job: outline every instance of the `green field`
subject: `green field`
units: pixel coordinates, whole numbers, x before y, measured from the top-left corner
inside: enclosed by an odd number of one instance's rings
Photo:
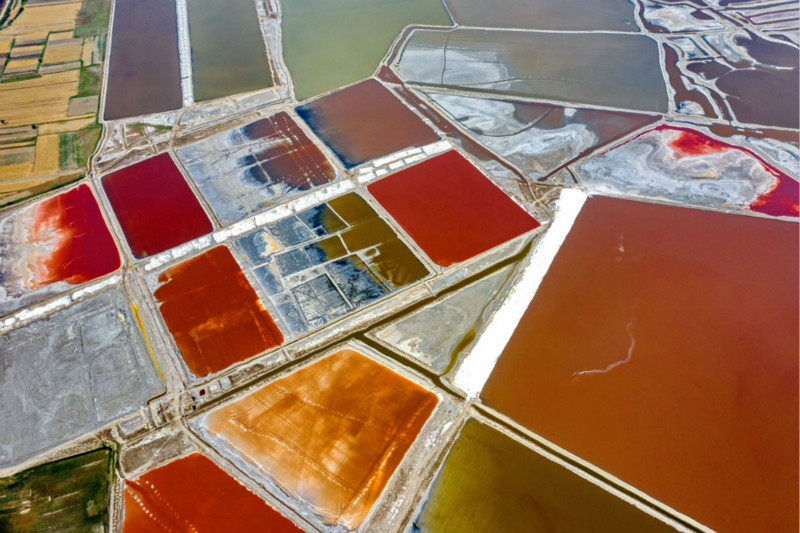
[[[11,477],[0,479],[0,532],[11,533],[50,531],[84,533],[108,530],[109,489],[112,477],[112,452],[108,449],[102,449],[29,469]]]

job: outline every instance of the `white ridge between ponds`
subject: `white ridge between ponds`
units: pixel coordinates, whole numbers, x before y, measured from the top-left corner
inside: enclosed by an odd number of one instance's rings
[[[479,394],[533,298],[561,246],[571,229],[587,198],[584,192],[574,189],[564,189],[558,199],[552,223],[534,250],[520,277],[499,309],[491,318],[479,339],[457,370],[453,383],[471,398],[475,397]]]

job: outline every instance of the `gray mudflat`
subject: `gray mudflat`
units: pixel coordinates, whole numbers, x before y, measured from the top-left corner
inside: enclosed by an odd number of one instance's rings
[[[57,445],[79,436],[137,409],[164,389],[132,312],[129,301],[120,288],[115,288],[69,307],[50,316],[0,336],[0,463],[0,467],[7,467],[28,459]]]
[[[776,185],[777,177],[763,166],[759,160],[742,150],[731,148],[705,154],[688,155],[680,154],[670,145],[679,138],[681,131],[668,129],[650,131],[612,150],[586,160],[577,167],[578,175],[593,187],[620,193],[672,200],[691,205],[708,206],[723,209],[727,207],[745,209],[761,195],[767,193]]]
[[[372,335],[442,374],[454,367],[461,355],[474,344],[475,334],[499,303],[497,296],[511,275],[514,265],[507,267],[405,317],[376,331]]]
[[[539,98],[574,104],[580,103],[643,111],[666,112],[668,100],[656,41],[646,36],[637,34],[525,32],[513,31],[457,29],[452,31],[436,30],[418,30],[413,33],[402,52],[398,66],[401,77],[409,82],[459,88],[475,91]]]

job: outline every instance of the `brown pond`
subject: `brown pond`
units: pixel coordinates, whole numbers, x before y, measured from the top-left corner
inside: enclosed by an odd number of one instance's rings
[[[318,136],[324,140],[349,169],[367,161],[410,147],[428,144],[439,139],[435,132],[378,81],[371,79],[338,91],[297,108],[297,112],[310,126]]]
[[[485,403],[549,440],[681,512],[722,533],[798,531],[798,224],[791,222],[597,197],[588,200],[490,377],[481,397]]]

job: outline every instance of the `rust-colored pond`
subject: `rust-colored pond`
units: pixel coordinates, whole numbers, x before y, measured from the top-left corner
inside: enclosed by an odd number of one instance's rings
[[[484,402],[538,434],[692,518],[722,533],[790,532],[798,529],[798,227],[794,222],[597,197],[589,198],[481,393]]]
[[[351,168],[368,161],[410,147],[432,143],[438,139],[437,134],[385,87],[378,81],[371,79],[340,90],[296,108],[297,113],[307,122],[312,129],[332,150],[347,168]]]
[[[255,463],[258,470],[262,469],[291,497],[304,503],[326,523],[343,525],[352,529],[357,528],[381,493],[438,402],[436,395],[356,351],[344,349],[305,367],[211,413],[206,420],[208,431],[219,437],[238,454]]]
[[[198,378],[221,370],[281,344],[285,339],[228,248],[224,246],[218,246],[196,257],[187,260],[165,271],[158,278],[160,285],[154,293],[164,320],[175,341],[188,368]]]
[[[434,262],[444,267],[463,261],[490,249],[539,226],[538,222],[488,179],[473,165],[456,151],[450,151],[391,175],[368,186],[368,190]]]
[[[168,153],[142,161],[103,177],[103,187],[110,202],[134,256],[141,258],[164,251],[206,234],[212,230],[212,225],[202,207]]]
[[[147,472],[135,480],[130,480],[125,483],[123,533],[217,533],[221,532],[240,533],[303,533],[300,529],[201,453],[194,453]]]

